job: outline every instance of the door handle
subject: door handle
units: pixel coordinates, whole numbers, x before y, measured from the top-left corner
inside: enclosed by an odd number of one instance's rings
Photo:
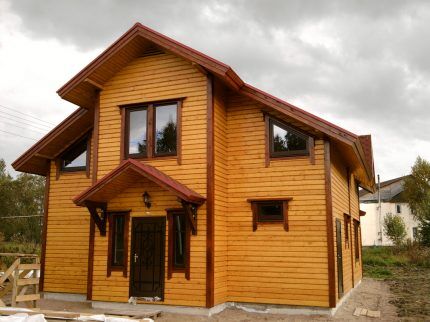
[[[135,252],[134,257],[134,263],[138,262],[137,261],[138,256]]]

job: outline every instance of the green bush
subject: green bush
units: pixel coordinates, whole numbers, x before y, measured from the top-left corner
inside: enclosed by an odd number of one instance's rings
[[[403,245],[406,235],[406,228],[404,222],[401,217],[396,215],[389,214],[385,216],[384,221],[383,228],[384,226],[384,232],[393,243],[395,246],[399,247]]]

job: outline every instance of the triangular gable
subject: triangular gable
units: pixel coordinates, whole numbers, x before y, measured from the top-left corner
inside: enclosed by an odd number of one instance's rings
[[[130,159],[124,161],[115,169],[73,199],[73,201],[76,205],[83,206],[88,202],[97,203],[106,203],[125,189],[141,178],[146,178],[176,195],[177,197],[186,202],[199,205],[203,203],[206,199],[201,195],[175,180],[164,173],[149,165]]]

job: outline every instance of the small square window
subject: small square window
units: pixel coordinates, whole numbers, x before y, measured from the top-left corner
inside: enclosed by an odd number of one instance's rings
[[[261,203],[257,203],[258,219],[259,222],[270,222],[283,221],[283,203],[281,202],[259,202]]]
[[[288,232],[288,202],[291,198],[285,199],[264,200],[254,199],[247,199],[251,204],[252,213],[253,217],[253,231],[256,231],[258,223],[283,223],[284,229]]]

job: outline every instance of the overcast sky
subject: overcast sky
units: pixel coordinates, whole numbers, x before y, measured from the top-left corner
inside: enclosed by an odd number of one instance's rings
[[[73,111],[77,107],[60,99],[55,91],[60,87],[137,21],[165,34],[228,64],[247,82],[341,126],[357,134],[372,134],[376,171],[385,180],[406,174],[418,155],[430,160],[430,1],[362,0],[316,1],[254,1],[250,0],[236,1],[148,1],[78,0],[70,1],[0,0],[0,157],[11,163],[47,131]]]

